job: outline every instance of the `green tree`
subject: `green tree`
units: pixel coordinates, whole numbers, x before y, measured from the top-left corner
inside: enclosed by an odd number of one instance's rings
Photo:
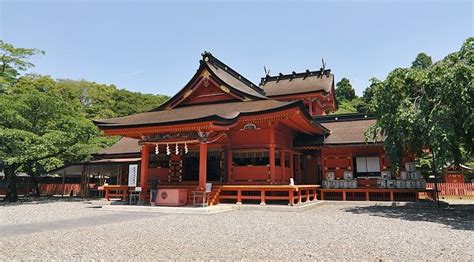
[[[335,95],[337,100],[340,101],[346,100],[348,101],[352,101],[356,96],[355,91],[350,82],[348,78],[343,78],[336,84]]]
[[[99,149],[101,141],[98,131],[92,123],[81,112],[77,112],[68,102],[48,92],[32,91],[19,94],[0,94],[0,155],[5,171],[7,185],[6,201],[17,201],[16,184],[16,173],[25,172],[33,176],[46,173],[66,163],[85,160],[93,152]]]
[[[63,98],[70,101],[74,101],[75,105],[84,110],[87,118],[92,119],[119,117],[142,112],[150,110],[156,107],[169,98],[166,96],[160,95],[144,94],[137,92],[133,92],[123,89],[118,89],[113,85],[108,85],[100,84],[83,80],[79,81],[69,80],[58,80],[55,91],[60,94]]]
[[[380,135],[385,137],[384,146],[392,162],[395,169],[401,164],[403,155],[410,153],[422,156],[424,148],[429,148],[432,153],[432,167],[439,167],[448,163],[458,164],[463,161],[462,148],[469,156],[473,153],[474,117],[473,111],[474,97],[474,38],[468,38],[463,45],[459,52],[448,55],[442,60],[424,69],[414,68],[398,68],[391,72],[384,81],[374,83],[373,98],[374,111],[377,117],[377,124],[369,130],[369,134],[373,137]]]
[[[425,69],[432,65],[432,61],[431,57],[427,55],[428,54],[422,52],[421,54],[420,52],[412,63],[412,67],[410,68],[417,69]]]
[[[0,40],[0,80],[0,93],[5,91],[6,88],[15,80],[16,80],[20,73],[20,71],[25,71],[30,68],[35,66],[27,60],[30,57],[39,54],[43,54],[45,52],[37,49],[25,48],[17,48],[10,44]]]
[[[27,60],[30,56],[43,52],[36,49],[16,48],[1,41],[0,47],[3,57],[2,63],[3,71],[0,71],[0,83],[3,88],[0,92],[0,165],[4,171],[7,182],[7,192],[6,201],[17,201],[16,182],[18,172],[24,172],[35,178],[68,163],[84,161],[101,148],[108,146],[115,142],[118,138],[102,136],[90,120],[97,118],[117,117],[150,110],[166,100],[167,96],[136,93],[118,89],[113,85],[105,85],[83,80],[79,81],[69,80],[55,80],[48,76],[29,74],[20,77],[20,71],[25,71],[35,65]]]
[[[350,101],[346,100],[338,101],[338,110],[333,114],[340,114],[359,113],[368,113],[369,111],[368,104],[366,104],[364,100],[360,97],[356,97]]]
[[[377,84],[381,81],[376,78],[372,78],[368,81],[370,81],[370,85],[363,91],[363,96],[362,96],[365,102],[370,104],[372,101],[373,96],[374,94],[374,90],[377,85]]]

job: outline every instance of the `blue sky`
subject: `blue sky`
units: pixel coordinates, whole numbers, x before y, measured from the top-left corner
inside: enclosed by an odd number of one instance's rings
[[[50,75],[55,78],[84,79],[101,83],[114,84],[120,88],[147,93],[172,95],[189,81],[197,68],[201,54],[205,49],[258,85],[264,66],[270,69],[272,75],[319,68],[323,57],[338,80],[343,77],[349,78],[358,94],[362,94],[372,76],[383,79],[394,67],[408,67],[419,52],[426,52],[436,61],[450,53],[458,50],[466,38],[473,35],[473,1],[252,1],[100,1],[86,0],[82,1],[0,0],[0,38],[19,47],[34,47],[45,51],[46,55],[34,59],[34,72]]]

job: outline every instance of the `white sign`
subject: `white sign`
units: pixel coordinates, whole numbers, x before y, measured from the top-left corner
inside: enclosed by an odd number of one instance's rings
[[[137,186],[137,177],[138,165],[136,164],[133,164],[129,165],[129,173],[128,182],[128,186],[133,187]]]

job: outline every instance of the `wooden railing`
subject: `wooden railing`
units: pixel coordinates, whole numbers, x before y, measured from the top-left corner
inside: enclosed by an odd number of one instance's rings
[[[129,188],[128,186],[120,185],[105,185],[107,186],[103,186],[99,187],[99,190],[104,190],[105,194],[105,198],[110,201],[110,198],[121,198],[121,200],[126,200],[128,196],[129,192]]]
[[[393,189],[371,188],[338,189],[329,189],[325,188],[320,190],[319,195],[321,200],[363,201],[418,201],[418,196],[419,192],[426,190],[422,189]]]
[[[269,201],[284,201],[291,205],[293,205],[316,200],[317,195],[316,191],[318,187],[317,185],[299,185],[295,186],[285,185],[222,185],[219,189],[220,191],[217,197],[219,202],[221,203],[226,200],[230,200],[235,201],[236,204],[241,204],[244,202],[256,202],[261,204],[259,205],[265,205]]]
[[[439,198],[444,199],[467,199],[474,200],[474,183],[438,183]],[[432,199],[432,194],[427,193],[423,192],[420,192],[420,198]],[[427,188],[433,189],[435,188],[434,183],[427,183]]]

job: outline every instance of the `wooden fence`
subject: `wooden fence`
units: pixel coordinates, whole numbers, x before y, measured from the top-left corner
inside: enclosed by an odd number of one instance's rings
[[[39,184],[41,195],[65,195],[69,196],[72,193],[73,196],[78,196],[80,191],[80,184],[57,184],[49,183],[47,184]]]
[[[60,195],[69,196],[72,191],[72,196],[79,196],[81,188],[80,189],[80,184],[76,183],[71,184],[49,183],[45,184],[41,183],[39,186],[41,195],[44,196]],[[32,184],[28,185],[24,184],[17,185],[17,191],[18,195],[25,195],[29,190],[30,194],[33,191],[34,187]],[[0,188],[0,196],[4,196],[6,193],[6,188]]]
[[[465,199],[474,200],[474,183],[438,183],[439,197],[441,199]],[[425,192],[420,192],[420,198],[432,198]],[[434,189],[434,183],[427,183],[427,188],[431,188]]]

